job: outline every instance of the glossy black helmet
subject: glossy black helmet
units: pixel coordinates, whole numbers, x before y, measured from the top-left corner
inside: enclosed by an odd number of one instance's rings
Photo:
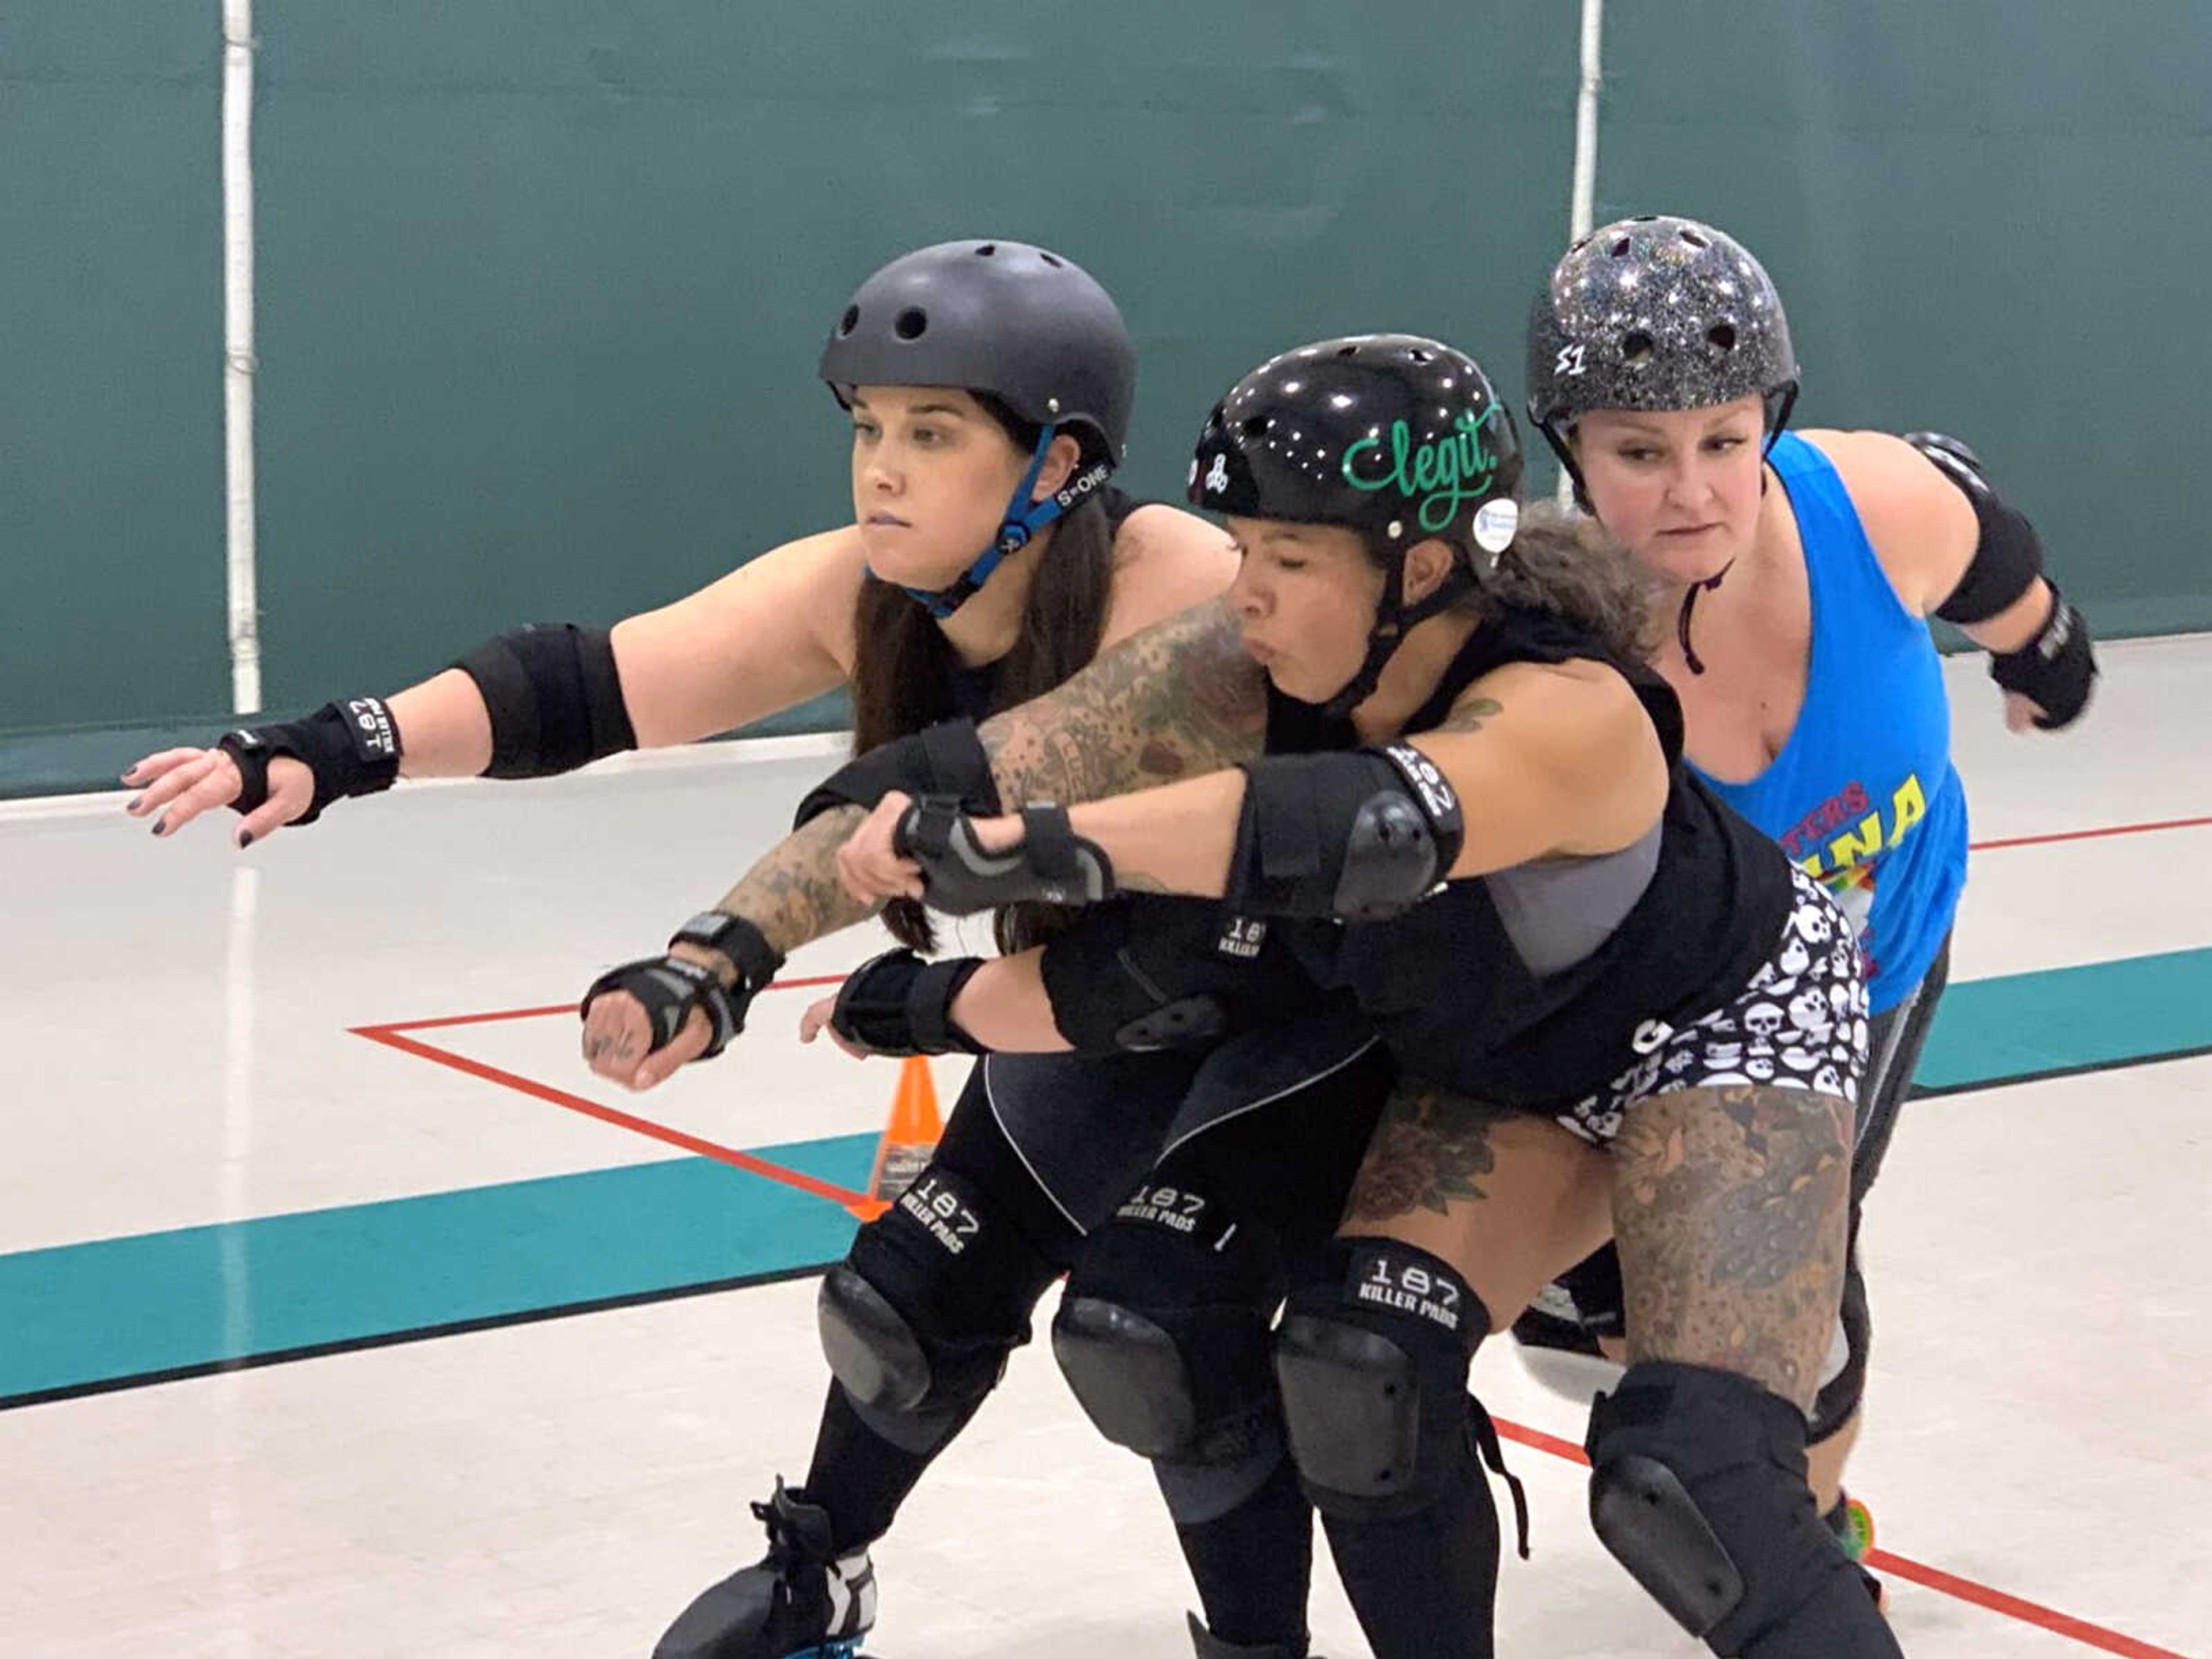
[[[1196,506],[1233,515],[1344,526],[1359,532],[1385,570],[1386,581],[1364,665],[1328,705],[1341,713],[1364,700],[1407,629],[1445,607],[1492,571],[1517,530],[1522,457],[1513,417],[1482,368],[1468,354],[1433,339],[1402,334],[1376,334],[1322,341],[1281,354],[1249,373],[1217,404],[1198,440],[1188,479],[1188,497]],[[1410,547],[1433,538],[1449,544],[1455,555],[1451,574],[1437,591],[1411,606],[1402,601],[1403,555]]]

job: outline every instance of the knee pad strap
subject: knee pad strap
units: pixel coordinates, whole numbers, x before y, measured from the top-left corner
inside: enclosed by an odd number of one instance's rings
[[[1864,1285],[1855,1249],[1848,1261],[1839,1316],[1840,1340],[1844,1350],[1839,1368],[1822,1383],[1815,1400],[1808,1437],[1814,1443],[1829,1438],[1841,1431],[1858,1410],[1864,1394],[1871,1340],[1870,1318]]]

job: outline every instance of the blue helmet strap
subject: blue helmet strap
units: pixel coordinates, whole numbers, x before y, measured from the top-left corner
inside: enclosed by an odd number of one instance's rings
[[[1032,492],[1058,428],[1049,423],[1042,428],[1029,466],[1012,493],[994,540],[952,585],[937,591],[909,587],[902,589],[939,620],[951,615],[983,586],[1002,560],[1028,544],[1036,532],[1056,520],[1103,484],[1113,471],[1113,461],[1103,459],[1072,477],[1066,485],[1041,501],[1032,500]]]

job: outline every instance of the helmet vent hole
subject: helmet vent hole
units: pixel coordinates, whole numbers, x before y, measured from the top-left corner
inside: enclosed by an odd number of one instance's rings
[[[1621,346],[1624,364],[1630,368],[1640,368],[1649,363],[1654,355],[1655,343],[1652,336],[1644,331],[1632,331],[1623,337]]]
[[[900,339],[910,341],[919,338],[927,329],[928,320],[925,312],[918,308],[908,308],[899,314],[894,324],[894,331]]]
[[[1413,347],[1408,349],[1406,354],[1409,361],[1418,363],[1426,363],[1431,360],[1433,354],[1424,348]]]
[[[1706,239],[1695,231],[1686,228],[1680,232],[1680,240],[1690,246],[1703,250],[1710,246]]]
[[[1612,243],[1608,251],[1611,257],[1616,258],[1625,258],[1629,253],[1632,245],[1631,239],[1626,235],[1617,239]]]
[[[1707,339],[1715,349],[1723,353],[1732,351],[1736,345],[1736,331],[1731,324],[1722,322],[1715,325],[1707,331]]]
[[[1357,345],[1348,343],[1339,347],[1335,354],[1340,359],[1356,356],[1358,349]]]
[[[1241,424],[1240,431],[1247,437],[1259,436],[1272,429],[1275,423],[1275,417],[1270,414],[1247,417]]]
[[[994,255],[997,251],[995,243],[986,243],[977,247],[975,251],[977,256],[988,258]]]
[[[1041,257],[1044,263],[1054,268],[1060,268],[1064,262],[1051,252],[1041,252]]]
[[[856,327],[860,318],[860,311],[858,306],[849,306],[841,318],[837,332],[842,337],[849,336]]]

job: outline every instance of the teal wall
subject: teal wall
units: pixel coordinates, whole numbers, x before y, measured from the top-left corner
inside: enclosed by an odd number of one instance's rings
[[[1388,326],[1454,337],[1516,380],[1525,300],[1565,237],[1579,7],[1415,0],[1376,13],[1334,4],[1126,1],[1108,11],[980,0],[951,8],[489,0],[358,6],[261,0],[256,115],[260,582],[266,703],[283,711],[417,678],[492,631],[529,619],[610,620],[690,589],[767,544],[836,520],[845,502],[842,426],[811,372],[821,335],[860,276],[907,246],[963,234],[1018,235],[1071,252],[1122,301],[1145,363],[1130,475],[1142,490],[1173,493],[1194,425],[1225,382],[1271,349],[1328,332]],[[1978,444],[2039,522],[2105,632],[2212,625],[2212,588],[2187,532],[2212,520],[2212,479],[2170,460],[2212,368],[2212,341],[2184,289],[2208,264],[2212,222],[2183,209],[2212,167],[2195,88],[2212,78],[2212,26],[2181,3],[2046,9],[2029,32],[2014,6],[1686,1],[1609,8],[1600,212],[1677,209],[1718,220],[1763,252],[1792,302],[1815,421],[1950,427]],[[167,732],[203,738],[224,710],[218,8],[15,0],[0,19],[0,325],[10,369],[1,398],[0,793],[82,784]]]
[[[1674,210],[1720,223],[1759,252],[1787,301],[1804,376],[1806,423],[1948,430],[1968,440],[2038,526],[2060,580],[2106,635],[2212,628],[2212,471],[2200,464],[2205,390],[2212,385],[2212,232],[2211,9],[2200,0],[2126,0],[2092,5],[2041,0],[1701,0],[1666,6],[1643,2],[1607,6],[1598,217]]]

